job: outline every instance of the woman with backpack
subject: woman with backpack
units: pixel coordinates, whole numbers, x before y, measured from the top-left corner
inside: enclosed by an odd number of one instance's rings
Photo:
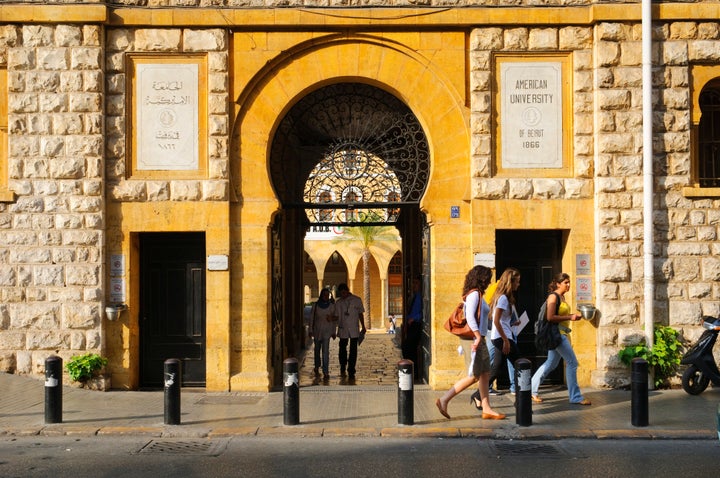
[[[459,380],[440,398],[436,399],[436,405],[442,415],[447,418],[451,418],[447,410],[448,405],[452,398],[476,382],[479,382],[479,392],[481,403],[482,412],[482,419],[505,419],[505,414],[496,412],[490,407],[489,398],[489,385],[490,363],[489,355],[484,336],[488,331],[488,323],[489,307],[483,298],[484,291],[490,283],[492,272],[489,268],[479,265],[472,268],[466,275],[463,290],[463,297],[465,318],[473,334],[474,339],[461,339],[468,375]],[[470,402],[476,402],[472,396]]]
[[[590,401],[583,397],[577,382],[577,372],[578,362],[567,335],[571,330],[563,323],[569,321],[577,321],[582,317],[578,314],[571,314],[571,309],[563,297],[570,289],[570,276],[566,273],[558,273],[548,285],[548,296],[546,300],[546,318],[548,322],[558,324],[560,330],[561,340],[557,347],[548,351],[547,359],[537,370],[531,379],[531,397],[533,402],[540,403],[544,401],[538,394],[539,387],[547,376],[557,367],[561,358],[565,361],[565,370],[566,382],[570,404],[591,405]]]

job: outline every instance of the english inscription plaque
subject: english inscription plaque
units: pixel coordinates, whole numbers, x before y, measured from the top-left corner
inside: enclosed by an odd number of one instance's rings
[[[558,62],[506,62],[501,65],[501,123],[502,167],[507,169],[514,168],[563,168],[562,147],[563,124],[562,119],[562,64]]]

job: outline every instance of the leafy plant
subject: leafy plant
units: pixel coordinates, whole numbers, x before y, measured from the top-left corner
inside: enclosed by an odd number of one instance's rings
[[[86,354],[72,357],[67,363],[65,367],[73,381],[86,381],[95,375],[107,364],[108,360],[105,358],[95,353],[88,353]]]
[[[646,360],[649,366],[653,368],[655,380],[654,384],[657,389],[666,386],[667,380],[674,375],[680,363],[683,352],[683,345],[679,338],[679,332],[668,326],[656,325],[654,331],[654,344],[651,350],[648,348],[644,340],[637,344],[633,345],[628,345],[618,352],[618,356],[623,363],[630,366],[634,358],[641,358]]]

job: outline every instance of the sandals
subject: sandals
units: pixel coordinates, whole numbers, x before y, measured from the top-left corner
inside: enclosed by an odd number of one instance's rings
[[[441,400],[438,398],[435,403],[437,407],[440,412],[445,418],[449,419],[451,418],[446,409],[445,410],[442,406]]]
[[[544,400],[540,397],[537,395],[533,395],[532,394],[531,399],[534,403],[542,403]]]
[[[474,405],[477,410],[482,410],[482,405],[478,405],[478,403],[482,403],[481,400],[480,395],[478,391],[476,391],[471,395],[470,400],[471,404]]]
[[[587,399],[583,399],[582,401],[578,402],[573,402],[572,404],[587,406],[591,405],[591,401]]]
[[[506,415],[501,413],[492,414],[483,412],[482,414],[482,418],[485,419],[502,420],[506,418]]]

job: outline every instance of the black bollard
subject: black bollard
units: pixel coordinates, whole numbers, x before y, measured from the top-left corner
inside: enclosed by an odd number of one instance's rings
[[[414,365],[412,361],[405,359],[398,361],[398,424],[405,425],[414,425],[414,399],[413,394],[414,386],[413,376],[414,378]]]
[[[164,423],[168,425],[179,425],[181,421],[181,360],[172,358],[165,360],[164,365]]]
[[[514,364],[515,368],[515,382],[516,398],[515,402],[516,410],[516,424],[523,426],[532,426],[531,380],[532,376],[531,369],[531,361],[525,358],[521,358],[516,360]]]
[[[284,425],[299,425],[299,387],[298,360],[295,358],[289,358],[284,360],[283,364],[284,392]]]
[[[648,413],[648,363],[645,359],[639,358],[633,358],[631,368],[631,392],[632,396],[631,409],[631,421],[633,426],[648,426],[649,422]]]
[[[61,357],[55,356],[50,356],[45,361],[45,423],[49,424],[54,423],[62,423],[62,373],[63,361]]]

